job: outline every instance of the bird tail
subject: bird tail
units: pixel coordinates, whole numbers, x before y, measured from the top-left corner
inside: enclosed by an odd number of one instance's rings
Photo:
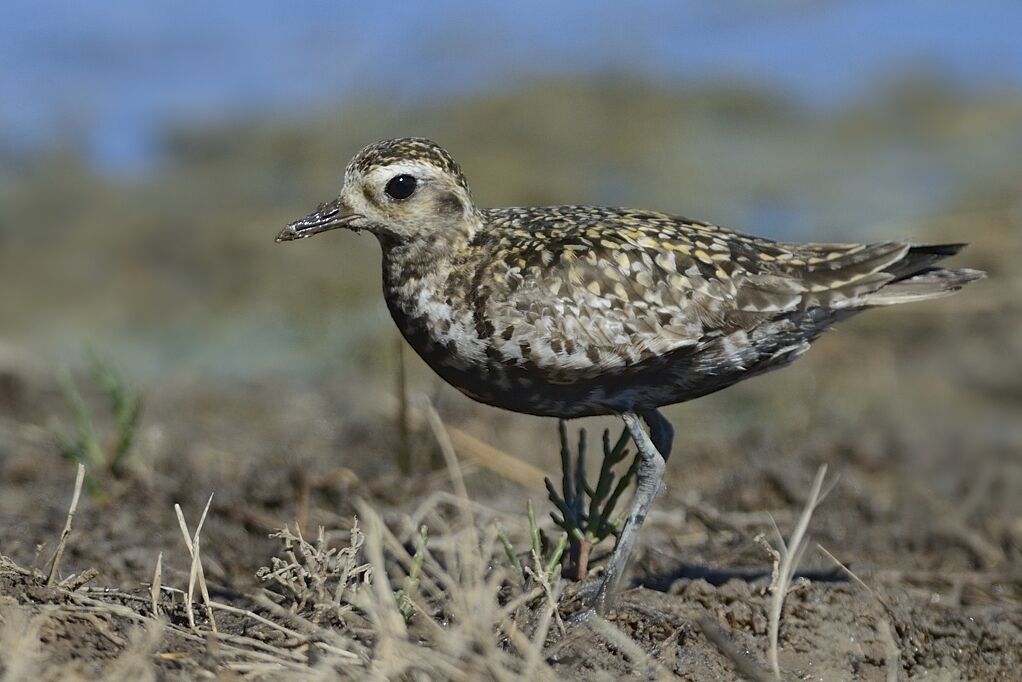
[[[890,282],[864,297],[863,304],[867,306],[884,306],[938,298],[953,294],[971,282],[984,278],[986,274],[982,271],[965,268],[948,268],[932,267],[936,262],[959,253],[967,244],[913,245],[902,258],[882,270],[894,277]]]

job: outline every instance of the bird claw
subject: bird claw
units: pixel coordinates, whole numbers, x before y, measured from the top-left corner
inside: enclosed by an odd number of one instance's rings
[[[594,617],[603,615],[601,607],[606,603],[604,599],[605,578],[601,577],[588,580],[580,583],[572,595],[572,601],[581,602],[582,609],[565,620],[567,624],[584,624]]]
[[[586,580],[580,583],[573,594],[589,606],[595,606],[595,601],[604,582],[603,576]]]
[[[565,621],[566,625],[583,625],[589,622],[593,618],[597,616],[596,609],[592,606],[574,614]]]

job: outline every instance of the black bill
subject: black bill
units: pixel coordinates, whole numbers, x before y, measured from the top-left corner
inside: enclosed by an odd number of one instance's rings
[[[316,211],[303,218],[289,224],[276,235],[276,242],[290,241],[305,238],[319,233],[346,226],[355,218],[360,217],[351,211],[340,199],[321,204]]]

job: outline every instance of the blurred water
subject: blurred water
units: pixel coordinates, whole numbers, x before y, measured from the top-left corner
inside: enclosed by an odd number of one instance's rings
[[[596,4],[582,0],[467,3],[449,0],[422,3],[304,2],[299,6],[267,0],[221,3],[187,0],[134,3],[115,0],[5,0],[0,19],[0,143],[22,149],[63,142],[79,146],[104,169],[135,170],[153,158],[157,132],[170,121],[297,113],[343,100],[379,93],[396,105],[482,88],[496,89],[538,75],[625,72],[656,78],[756,83],[817,105],[840,103],[908,71],[928,70],[962,86],[1018,86],[1022,81],[1022,2],[935,3],[924,0],[790,0],[765,7],[760,2],[642,2]]]

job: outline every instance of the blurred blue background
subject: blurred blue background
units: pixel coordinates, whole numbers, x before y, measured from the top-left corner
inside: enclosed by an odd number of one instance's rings
[[[397,105],[507,87],[536,77],[617,73],[674,85],[727,82],[774,90],[812,106],[837,107],[907,75],[929,75],[967,93],[1018,88],[1022,80],[1022,5],[1008,0],[942,4],[920,0],[783,0],[779,2],[633,2],[628,4],[538,1],[469,3],[445,0],[423,3],[304,2],[298,7],[269,0],[242,2],[69,2],[8,0],[0,24],[0,124],[4,143],[24,150],[73,138],[99,167],[115,171],[134,170],[153,160],[160,128],[181,121],[225,121],[237,116],[307,114],[312,110],[370,96],[384,97]]]
[[[1013,2],[837,1],[630,3],[559,2],[469,3],[220,2],[10,2],[0,10],[0,280],[0,342],[58,364],[74,361],[85,344],[108,350],[138,376],[208,371],[236,378],[267,374],[318,377],[324,367],[345,378],[389,364],[378,341],[395,335],[380,298],[376,244],[339,233],[312,248],[274,246],[271,239],[280,225],[336,194],[344,164],[359,147],[386,136],[423,135],[435,138],[461,161],[480,204],[590,203],[642,206],[705,219],[779,239],[828,240],[902,237],[975,241],[969,263],[999,271],[1005,253],[1017,253],[1022,144],[1022,5]],[[1007,272],[1001,292],[1018,285]]]

